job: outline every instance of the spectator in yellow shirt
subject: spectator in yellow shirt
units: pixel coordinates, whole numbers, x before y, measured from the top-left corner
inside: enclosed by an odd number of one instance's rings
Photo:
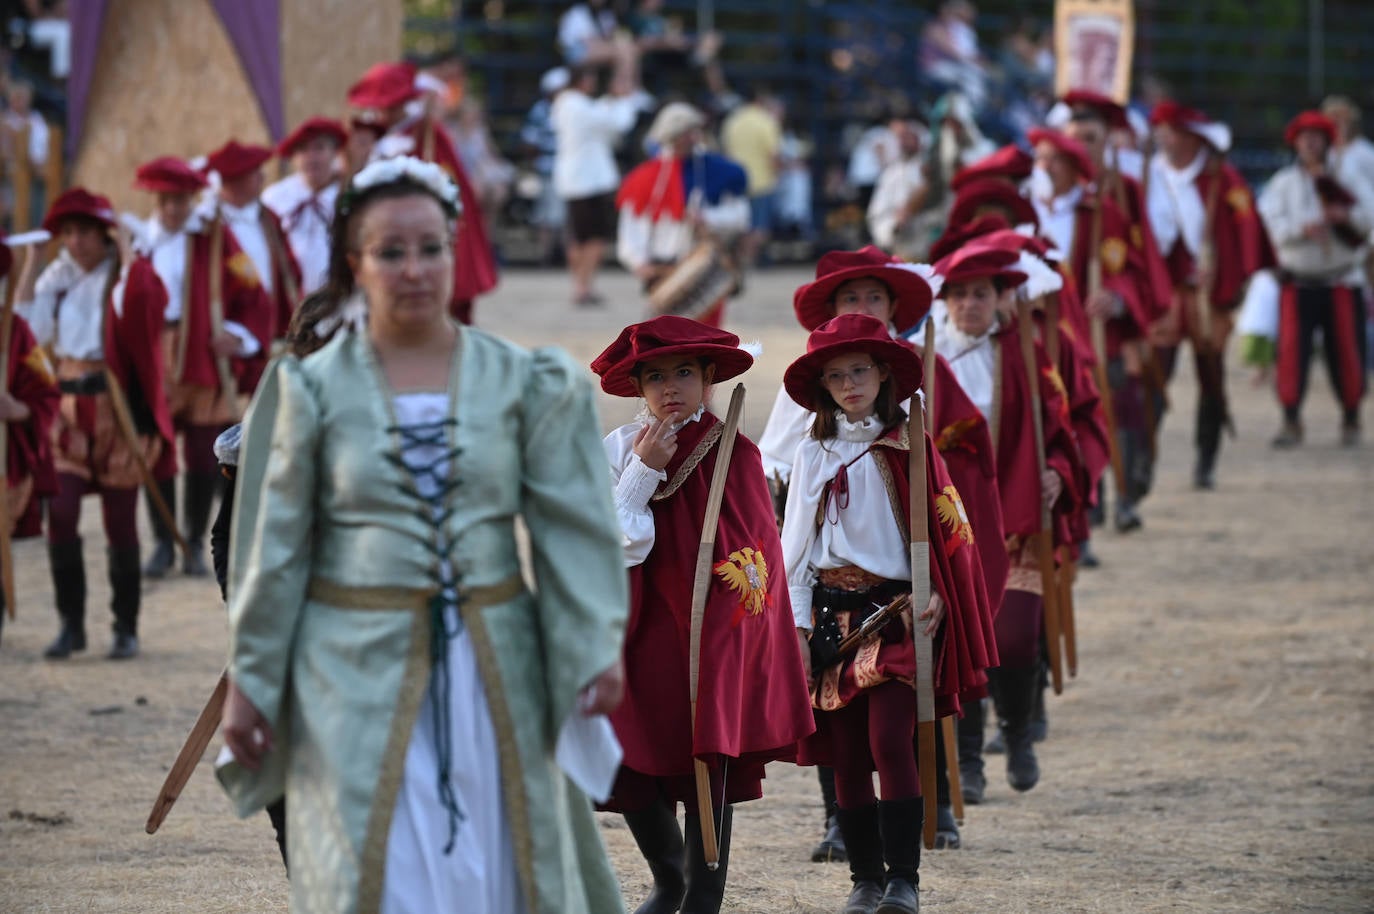
[[[779,158],[782,142],[782,103],[763,86],[755,86],[749,101],[735,110],[723,123],[721,138],[725,153],[744,167],[747,175],[751,214],[750,232],[744,238],[740,249],[744,268],[752,267],[772,231],[779,175]]]

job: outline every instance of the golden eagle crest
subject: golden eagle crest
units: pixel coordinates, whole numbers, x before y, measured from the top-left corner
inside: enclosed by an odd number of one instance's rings
[[[241,282],[250,288],[260,286],[260,280],[258,272],[251,259],[245,252],[240,251],[231,256],[227,263],[228,270]]]
[[[954,485],[946,485],[936,497],[935,502],[936,513],[942,525],[950,529],[950,533],[947,539],[947,553],[951,553],[960,545],[974,543],[974,534],[966,513],[961,497]],[[962,543],[956,542],[962,539]]]
[[[47,384],[55,384],[56,380],[49,360],[43,348],[35,345],[24,358],[24,365]]]
[[[1127,242],[1119,238],[1107,238],[1102,241],[1100,251],[1102,265],[1111,275],[1119,274],[1125,266],[1128,253]]]
[[[1227,203],[1239,217],[1249,216],[1252,206],[1251,195],[1247,187],[1237,186],[1228,191],[1225,198]]]
[[[972,446],[965,441],[965,436],[977,426],[979,419],[974,417],[966,417],[948,425],[940,431],[935,447],[942,453],[947,452],[957,446],[972,450]]]
[[[770,601],[767,589],[768,575],[767,563],[762,552],[751,547],[745,547],[729,554],[728,559],[716,564],[713,570],[739,597],[740,610],[752,615],[758,615],[769,605]]]

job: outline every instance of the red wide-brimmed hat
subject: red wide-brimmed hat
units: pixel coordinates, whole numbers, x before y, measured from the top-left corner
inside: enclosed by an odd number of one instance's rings
[[[417,70],[412,64],[400,62],[374,64],[347,92],[347,102],[350,107],[361,109],[389,109],[403,104],[420,96],[421,92],[415,85]]]
[[[817,263],[815,281],[799,286],[794,295],[794,311],[798,320],[805,329],[814,330],[834,316],[833,295],[840,285],[859,278],[871,278],[883,282],[891,291],[894,302],[893,324],[902,331],[918,323],[928,311],[933,297],[929,284],[901,260],[890,255],[875,246],[870,245],[855,251],[837,251],[825,253]]]
[[[990,245],[979,239],[949,255],[934,265],[936,272],[944,278],[944,288],[948,289],[951,285],[983,278],[999,280],[1004,288],[1018,286],[1026,281],[1028,275],[1014,268],[1019,260],[1019,252],[1008,248]]]
[[[1095,175],[1096,169],[1088,150],[1081,142],[1060,132],[1041,128],[1032,128],[1026,136],[1033,147],[1045,142],[1054,147],[1057,152],[1069,158],[1075,168],[1083,178],[1091,180]]]
[[[135,186],[141,189],[157,193],[194,193],[204,188],[207,183],[205,177],[194,169],[184,160],[171,156],[163,156],[146,163],[137,169]]]
[[[1099,117],[1112,129],[1130,130],[1130,123],[1125,108],[1114,99],[1104,94],[1086,89],[1075,89],[1066,93],[1060,101],[1076,114],[1085,110]]]
[[[1004,181],[993,179],[984,179],[967,185],[958,192],[950,212],[949,225],[959,225],[976,219],[984,208],[992,207],[1002,211],[1006,218],[1014,225],[1029,223],[1038,226],[1039,222],[1033,203],[1019,193],[1016,187]]]
[[[1157,104],[1151,112],[1149,122],[1153,126],[1166,124],[1175,129],[1189,133],[1199,137],[1220,152],[1225,152],[1229,150],[1232,138],[1230,128],[1224,123],[1212,121],[1202,111],[1182,105],[1172,100],[1164,100]]]
[[[289,157],[300,147],[318,137],[329,137],[339,146],[343,146],[347,138],[347,130],[340,121],[317,115],[308,119],[298,126],[280,142],[277,148],[277,154],[282,157]]]
[[[1043,259],[1050,252],[1050,245],[1044,239],[1023,234],[1012,229],[1002,229],[983,234],[974,241],[976,245],[982,247],[996,248],[1019,252],[1025,251]]]
[[[107,228],[114,228],[116,224],[116,215],[110,200],[106,197],[93,194],[81,187],[74,187],[65,192],[53,201],[42,223],[42,228],[55,234],[59,229],[63,220],[74,217],[85,218],[99,223]]]
[[[249,144],[241,144],[235,140],[230,141],[207,156],[205,170],[219,173],[222,181],[229,182],[256,172],[269,160],[273,157],[273,150],[268,147]]]
[[[886,326],[878,319],[866,314],[851,313],[831,318],[812,331],[807,341],[807,352],[788,367],[784,375],[784,385],[790,397],[805,409],[813,411],[817,408],[821,374],[827,362],[846,353],[862,352],[872,355],[875,360],[888,365],[895,399],[900,402],[910,398],[922,383],[922,360],[908,344],[892,338]]]
[[[950,184],[956,192],[972,182],[985,179],[997,179],[1017,184],[1029,177],[1032,172],[1034,163],[1033,159],[1025,150],[1014,144],[1008,144],[976,162],[957,171]]]
[[[1284,134],[1284,140],[1287,145],[1291,146],[1295,144],[1297,136],[1303,131],[1312,130],[1320,132],[1326,136],[1328,145],[1335,143],[1337,132],[1336,124],[1331,118],[1317,110],[1308,110],[1302,112],[1292,119],[1286,127]]]
[[[944,232],[931,246],[927,255],[931,261],[939,261],[976,238],[996,231],[1010,229],[1012,224],[1001,214],[986,214],[970,220],[957,222],[950,221]]]
[[[739,347],[739,338],[733,334],[678,315],[663,315],[647,321],[625,327],[616,340],[591,363],[591,370],[600,377],[602,389],[608,394],[625,397],[639,396],[634,380],[636,366],[648,360],[668,356],[698,356],[714,365],[713,382],[722,382],[742,374],[753,364],[753,356]]]

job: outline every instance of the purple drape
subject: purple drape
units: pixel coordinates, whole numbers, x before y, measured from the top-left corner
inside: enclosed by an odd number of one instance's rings
[[[282,85],[280,26],[280,0],[213,0],[213,4],[236,51],[259,103],[271,138],[275,141],[281,139],[285,132]]]
[[[211,0],[242,65],[259,104],[271,138],[278,141],[285,133],[280,34],[280,0]],[[74,157],[80,141],[109,0],[70,0],[68,8],[72,34],[72,66],[67,88],[67,152]]]
[[[67,86],[67,155],[74,156],[82,131],[91,82],[94,74],[98,49],[109,0],[70,0],[68,5],[72,47],[72,63]]]

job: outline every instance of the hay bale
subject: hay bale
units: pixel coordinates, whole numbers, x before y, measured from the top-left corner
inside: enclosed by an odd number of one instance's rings
[[[372,0],[290,0],[282,5],[284,109],[287,131],[312,115],[342,116],[345,109],[344,99],[347,88],[373,63],[400,58],[404,9],[400,3],[377,3]]]

